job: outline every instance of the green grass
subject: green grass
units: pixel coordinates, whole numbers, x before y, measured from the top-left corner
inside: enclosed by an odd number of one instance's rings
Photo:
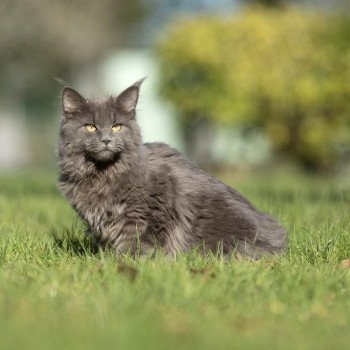
[[[284,255],[256,262],[220,259],[212,256],[202,257],[193,254],[170,260],[159,255],[152,259],[117,258],[107,252],[90,253],[88,241],[83,237],[83,226],[65,201],[56,191],[54,174],[42,172],[30,172],[21,174],[0,176],[0,349],[7,349],[203,349],[277,349],[348,349],[350,341],[350,269],[339,268],[339,263],[350,256],[350,184],[344,181],[309,177],[288,173],[230,176],[230,183],[250,198],[257,206],[274,214],[289,229],[290,247]]]

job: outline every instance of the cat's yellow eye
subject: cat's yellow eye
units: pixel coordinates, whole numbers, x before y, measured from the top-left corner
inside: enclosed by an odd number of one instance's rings
[[[97,129],[95,125],[91,124],[90,124],[86,125],[86,127],[87,131],[92,132],[96,131],[96,129]]]
[[[122,126],[121,124],[116,124],[112,126],[112,130],[113,132],[117,132],[121,130]]]

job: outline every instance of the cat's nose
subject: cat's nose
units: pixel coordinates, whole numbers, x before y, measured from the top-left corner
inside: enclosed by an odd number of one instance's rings
[[[103,137],[101,140],[101,142],[105,143],[107,146],[111,141],[112,140],[108,137]]]

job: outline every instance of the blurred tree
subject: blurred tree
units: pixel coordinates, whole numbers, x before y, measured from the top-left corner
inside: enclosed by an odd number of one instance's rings
[[[249,4],[252,4],[257,5],[255,4],[271,7],[280,7],[285,5],[289,2],[291,2],[291,0],[245,0],[243,1]]]
[[[350,5],[349,0],[335,0],[331,1],[325,0],[240,0],[244,3],[251,5],[260,5],[270,7],[281,7],[292,4],[299,5],[305,5],[309,7],[316,8],[341,9],[345,9],[343,10],[349,9]]]
[[[242,15],[229,19],[222,19],[210,17],[183,20],[174,24],[158,47],[158,51],[162,59],[162,82],[161,91],[176,107],[184,127],[188,134],[198,122],[242,125],[259,127],[268,135],[276,151],[283,155],[291,156],[309,169],[322,170],[331,169],[339,160],[343,150],[350,148],[350,19],[341,15],[304,12],[298,10],[253,8]]]
[[[56,76],[70,81],[73,75],[84,69],[104,56],[106,52],[122,42],[130,42],[130,35],[136,22],[144,15],[146,9],[143,1],[139,0],[120,1],[114,0],[103,0],[99,1],[89,0],[62,0],[58,1],[44,0],[1,0],[0,5],[0,12],[1,16],[0,25],[0,75],[2,86],[0,93],[0,98],[8,99],[14,96],[15,100],[25,100],[29,108],[39,106],[52,105],[52,98],[47,98],[58,89],[50,80]]]

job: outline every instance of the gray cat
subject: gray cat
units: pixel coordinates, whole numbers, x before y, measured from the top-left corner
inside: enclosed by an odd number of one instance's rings
[[[286,244],[286,233],[273,218],[255,208],[241,194],[195,166],[180,153],[167,145],[160,143],[142,143],[139,127],[137,123],[135,110],[142,80],[130,86],[118,96],[101,99],[86,99],[69,87],[65,87],[62,94],[63,116],[61,124],[59,146],[59,188],[87,225],[96,242],[103,247],[112,247],[117,253],[146,254],[153,252],[157,247],[168,255],[197,249],[203,253],[210,251],[219,252],[225,255],[236,252],[243,256],[258,257],[265,253],[281,252]]]

